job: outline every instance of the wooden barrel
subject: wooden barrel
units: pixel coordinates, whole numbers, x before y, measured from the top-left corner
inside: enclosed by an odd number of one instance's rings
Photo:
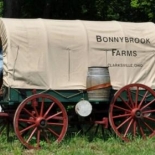
[[[88,67],[87,83],[88,100],[91,101],[108,101],[109,99],[110,91],[111,87],[110,82],[110,78],[109,71],[108,67],[90,67],[89,69]]]

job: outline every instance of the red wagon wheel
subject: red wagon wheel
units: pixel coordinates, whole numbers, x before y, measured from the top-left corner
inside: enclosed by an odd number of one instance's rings
[[[14,129],[17,136],[23,145],[30,149],[38,149],[43,146],[42,145],[46,143],[51,143],[56,141],[59,142],[63,139],[66,133],[68,125],[68,117],[65,109],[63,105],[56,99],[49,95],[45,94],[37,94],[29,97],[24,100],[18,107],[15,113],[14,120]]]
[[[145,139],[147,137],[151,137],[155,135],[155,93],[152,89],[147,86],[140,84],[129,84],[117,91],[110,105],[109,118],[110,124],[116,134],[122,139],[126,141],[130,141],[134,139],[136,137],[141,137]]]

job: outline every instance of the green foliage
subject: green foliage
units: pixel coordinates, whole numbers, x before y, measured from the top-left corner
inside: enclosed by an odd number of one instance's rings
[[[145,140],[138,138],[131,142],[125,143],[127,142],[123,142],[118,138],[114,137],[114,135],[109,135],[109,137],[105,140],[104,140],[97,136],[92,140],[94,141],[89,142],[86,136],[77,135],[76,133],[76,135],[69,137],[71,136],[66,136],[64,140],[60,144],[56,143],[50,144],[51,145],[45,144],[44,147],[40,150],[28,150],[21,146],[20,142],[14,138],[11,142],[7,142],[4,138],[6,136],[2,135],[1,134],[0,141],[0,145],[1,155],[52,155],[123,155],[121,154],[129,155],[133,154],[134,155],[154,155],[155,139],[147,139]]]
[[[24,18],[35,18],[40,16],[41,17],[43,13],[43,9],[44,11],[43,6],[45,5],[45,1],[41,0],[23,0],[19,1],[22,12],[21,10],[21,17]]]
[[[139,14],[141,18],[143,15],[143,18],[142,19],[146,21],[154,21],[155,23],[155,14],[154,16],[155,8],[154,1],[152,0],[132,0],[131,3],[131,7],[136,10],[137,14]]]
[[[155,22],[155,9],[154,0],[100,0],[12,0],[12,10],[13,14],[12,17],[21,18],[42,18],[63,19],[71,19],[92,20],[115,20],[124,21],[139,22],[143,22],[150,21]],[[3,9],[3,4],[4,0],[0,0],[0,15],[1,15],[4,8]],[[17,12],[18,9],[18,14],[13,12]],[[9,0],[6,2],[9,3]]]
[[[131,7],[136,8],[140,7],[139,6],[138,0],[132,0],[131,3]]]
[[[3,0],[0,0],[0,17],[2,17],[3,13]]]

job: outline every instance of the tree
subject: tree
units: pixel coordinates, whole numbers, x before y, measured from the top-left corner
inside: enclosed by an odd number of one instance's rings
[[[19,18],[20,17],[20,13],[21,13],[19,0],[4,0],[3,3],[3,7],[4,5],[3,10],[3,17],[14,18]]]
[[[4,1],[0,0],[0,17],[2,17],[3,13],[3,2]]]
[[[147,21],[151,21],[155,22],[155,9],[154,0],[99,0],[0,0],[1,4],[0,7],[4,7],[0,10],[3,10],[3,17],[20,18],[35,18],[68,19],[72,19],[93,20],[113,20],[137,22]]]
[[[137,16],[132,16],[134,17],[134,21],[151,21],[155,22],[155,8],[154,1],[152,0],[131,0],[131,5],[132,9],[136,15]]]

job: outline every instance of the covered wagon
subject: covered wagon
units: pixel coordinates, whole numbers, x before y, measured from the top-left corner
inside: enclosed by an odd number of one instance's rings
[[[21,143],[28,148],[40,148],[42,139],[50,143],[54,141],[60,142],[64,137],[68,128],[68,124],[73,124],[81,129],[82,123],[87,123],[91,125],[99,124],[108,129],[108,124],[122,140],[128,141],[135,137],[141,135],[144,139],[146,136],[153,137],[155,132],[155,93],[153,89],[155,89],[155,68],[154,64],[155,60],[155,28],[154,23],[149,22],[145,23],[135,23],[112,21],[92,21],[70,20],[25,19],[10,19],[0,18],[0,34],[3,52],[3,82],[2,87],[3,95],[0,102],[2,109],[0,113],[0,118],[2,122],[0,126],[2,131],[7,121],[7,126],[12,122],[16,134]],[[79,117],[88,118],[80,123]]]

